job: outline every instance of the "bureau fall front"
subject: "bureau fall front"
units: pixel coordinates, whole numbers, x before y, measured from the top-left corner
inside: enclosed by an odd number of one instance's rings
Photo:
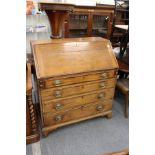
[[[85,38],[76,38],[54,39],[39,41],[35,41],[31,42],[31,45],[33,53],[37,81],[40,106],[42,132],[46,137],[49,132],[59,127],[100,116],[105,116],[112,117],[112,102],[114,94],[115,88],[118,65],[115,57],[113,53],[110,41],[99,37],[87,37]]]

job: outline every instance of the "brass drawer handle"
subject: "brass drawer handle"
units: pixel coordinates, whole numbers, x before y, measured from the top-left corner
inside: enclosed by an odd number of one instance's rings
[[[62,81],[60,80],[54,80],[54,85],[56,86],[60,86],[62,83]]]
[[[56,98],[63,96],[61,94],[61,91],[56,91],[55,90],[54,95]]]
[[[103,105],[97,105],[96,110],[98,111],[102,111],[103,109]]]
[[[100,99],[104,98],[104,94],[102,93],[103,94],[99,94],[98,97]]]
[[[103,78],[107,78],[108,77],[107,73],[102,73],[101,76]]]
[[[100,88],[105,88],[105,86],[106,88],[105,83],[100,83]]]
[[[55,109],[58,110],[62,109],[64,106],[65,105],[61,103],[57,103],[55,106]]]
[[[41,89],[42,88],[45,86],[42,84],[39,85]]]
[[[40,88],[44,88],[45,86],[45,82],[41,80],[40,79],[39,84]]]
[[[94,9],[88,9],[88,12],[94,12]]]
[[[57,122],[62,120],[63,118],[63,116],[61,115],[56,115],[55,117],[55,121],[57,121]]]

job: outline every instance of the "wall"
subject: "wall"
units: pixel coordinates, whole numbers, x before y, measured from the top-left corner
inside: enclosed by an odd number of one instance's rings
[[[30,41],[33,40],[39,40],[46,39],[50,39],[51,31],[50,26],[47,15],[26,15],[26,51],[27,53],[31,53]]]

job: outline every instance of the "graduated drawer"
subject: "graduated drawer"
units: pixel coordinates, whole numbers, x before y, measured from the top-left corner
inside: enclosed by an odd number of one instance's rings
[[[44,125],[46,126],[59,124],[82,118],[95,115],[99,113],[103,113],[107,111],[110,111],[112,108],[112,100],[107,100],[107,101],[102,103],[102,102],[91,103],[89,104],[82,105],[73,109],[66,111],[65,111],[61,113],[53,114],[51,113],[43,114]]]
[[[51,78],[42,80],[39,80],[39,86],[41,89],[48,88],[57,87],[67,85],[74,84],[78,83],[91,81],[96,80],[101,80],[109,78],[112,78],[116,76],[116,70],[108,70],[99,72],[94,72],[87,74],[89,73],[85,74],[87,73],[79,74],[75,74],[71,76],[67,76]]]
[[[84,94],[76,96],[68,97],[66,98],[56,99],[48,101],[42,101],[42,109],[43,113],[46,113],[51,112],[55,113],[59,111],[63,111],[67,109],[74,108],[72,107],[78,106],[83,104],[92,103],[90,102],[104,101],[106,99],[112,99],[114,95],[114,88],[110,88],[108,89],[104,89],[100,91],[96,91],[89,93]]]
[[[66,86],[52,88],[48,89],[44,89],[39,92],[41,92],[41,96],[43,101],[46,100],[50,100],[58,98],[69,97],[67,96],[77,95],[93,91],[102,90],[102,89],[115,87],[116,79],[112,78],[112,79],[103,80],[95,82],[89,82],[77,84]]]

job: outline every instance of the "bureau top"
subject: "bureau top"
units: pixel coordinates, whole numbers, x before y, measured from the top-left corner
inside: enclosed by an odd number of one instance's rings
[[[112,51],[112,49],[111,44],[109,40],[98,37],[88,37],[84,38],[70,38],[58,39],[54,39],[39,41],[32,41],[31,44],[36,69],[37,79],[66,75],[94,71],[101,70],[118,68],[118,65],[115,57]]]

